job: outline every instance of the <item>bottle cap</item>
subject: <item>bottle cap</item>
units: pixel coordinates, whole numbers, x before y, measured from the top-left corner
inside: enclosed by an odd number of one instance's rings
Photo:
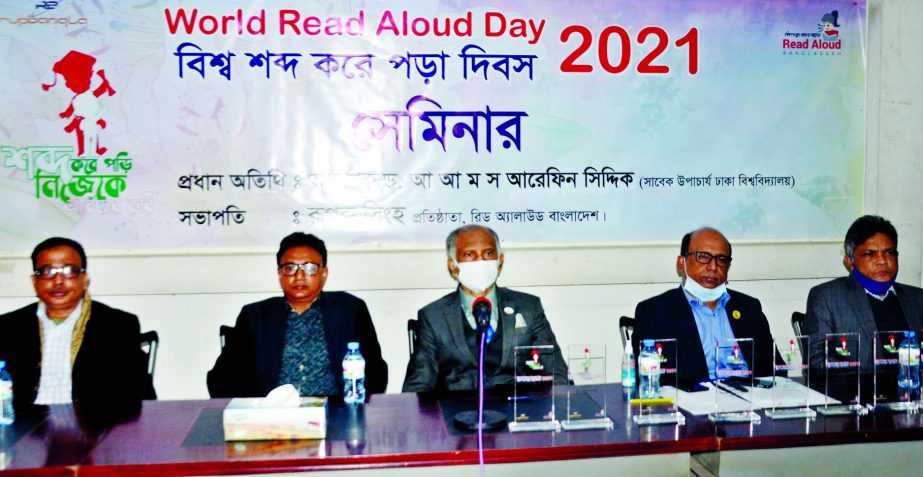
[[[349,342],[347,345],[348,350],[353,351],[355,351],[359,349],[359,343],[357,342]]]
[[[643,346],[648,347],[653,347],[654,345],[654,340],[652,339],[647,339],[643,340]]]
[[[915,338],[915,331],[906,331],[905,333],[905,337],[908,338]]]

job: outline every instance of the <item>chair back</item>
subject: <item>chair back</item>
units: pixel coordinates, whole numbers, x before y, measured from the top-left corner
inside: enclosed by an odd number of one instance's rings
[[[805,314],[801,312],[796,311],[792,313],[791,319],[791,323],[795,336],[802,336],[802,330],[805,318]],[[802,340],[797,340],[799,349],[803,357],[806,350],[803,349],[803,345]]]
[[[153,379],[156,363],[156,359],[159,342],[159,337],[157,331],[151,330],[140,334],[140,346],[147,359],[147,374]]]
[[[409,319],[407,323],[408,343],[409,352],[410,356],[412,356],[419,343],[418,340],[418,328],[419,322],[415,319]]]
[[[228,340],[234,330],[234,327],[226,325],[221,325],[219,328],[219,335],[220,343],[222,350],[226,345]]]
[[[619,326],[623,348],[623,349],[627,349],[628,344],[632,337],[634,326],[635,319],[633,317],[623,316],[619,318]]]

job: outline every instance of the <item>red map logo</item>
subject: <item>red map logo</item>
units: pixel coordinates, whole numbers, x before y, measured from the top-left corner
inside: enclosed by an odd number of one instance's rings
[[[96,58],[87,54],[72,50],[54,64],[52,69],[55,74],[52,84],[42,84],[42,90],[47,91],[57,84],[59,75],[64,78],[66,87],[74,94],[67,107],[59,116],[70,121],[64,128],[64,132],[76,134],[78,157],[84,156],[87,150],[92,148],[99,157],[106,153],[107,148],[101,146],[99,137],[101,130],[105,129],[107,124],[104,118],[105,107],[101,98],[116,95],[115,91],[111,86],[103,69],[95,69]],[[95,88],[91,89],[95,81]]]

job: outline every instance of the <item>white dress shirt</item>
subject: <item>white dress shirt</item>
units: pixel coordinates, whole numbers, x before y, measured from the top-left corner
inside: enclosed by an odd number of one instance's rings
[[[48,318],[46,306],[43,302],[39,302],[36,314],[39,320],[42,336],[42,347],[41,374],[37,396],[34,403],[42,405],[68,403],[72,402],[72,382],[71,349],[74,328],[81,314],[83,303],[82,299],[71,314],[59,324]]]

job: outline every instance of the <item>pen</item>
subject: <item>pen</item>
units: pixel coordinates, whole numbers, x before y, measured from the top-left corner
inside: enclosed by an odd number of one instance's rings
[[[666,406],[674,404],[674,398],[634,398],[629,401],[631,405],[639,405],[662,406]]]
[[[529,396],[509,396],[508,399],[509,402],[518,401],[520,402],[525,401],[531,401],[532,398]]]
[[[723,388],[727,391],[735,390],[747,393],[751,391],[742,384],[730,382],[717,381],[718,386]]]

